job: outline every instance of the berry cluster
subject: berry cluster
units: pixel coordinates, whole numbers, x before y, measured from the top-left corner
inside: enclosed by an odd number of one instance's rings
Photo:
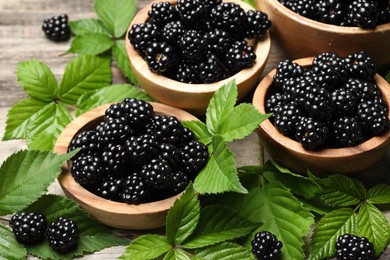
[[[252,248],[252,252],[256,257],[256,259],[267,260],[271,260],[280,259],[281,253],[281,249],[283,245],[283,243],[277,239],[277,237],[273,234],[267,231],[261,231],[257,233],[256,232],[255,236],[251,242]]]
[[[256,57],[254,50],[245,39],[261,38],[271,26],[271,22],[266,14],[259,11],[250,10],[246,12],[237,4],[231,2],[223,4],[221,0],[206,1],[202,0],[178,0],[176,5],[166,2],[154,3],[148,13],[148,19],[147,23],[134,24],[128,34],[129,39],[134,48],[146,61],[151,71],[158,73],[178,81],[192,84],[211,83],[219,81],[235,74],[239,71],[254,64]]]
[[[28,212],[18,212],[11,217],[10,225],[17,240],[19,242],[26,245],[35,245],[43,242],[45,238],[45,234],[47,235],[47,239],[50,246],[52,248],[58,252],[63,253],[69,252],[73,250],[77,247],[79,239],[79,232],[76,223],[65,217],[60,217],[47,228],[47,222],[46,218],[43,214]]]
[[[153,107],[147,102],[132,98],[128,98],[121,102],[111,105],[105,112],[105,120],[101,122],[93,129],[81,132],[72,140],[69,150],[81,148],[80,152],[72,160],[71,174],[78,183],[91,192],[106,199],[131,204],[137,204],[160,200],[179,193],[185,189],[189,183],[206,164],[208,159],[208,152],[206,147],[195,139],[194,133],[183,125],[175,116],[158,115],[154,114]]]
[[[341,58],[336,54],[327,52],[315,57],[310,68],[305,68],[287,59],[279,63],[274,77],[273,88],[275,92],[269,94],[266,100],[266,111],[273,114],[271,119],[275,127],[283,134],[301,143],[304,148],[310,150],[326,147],[336,148],[354,146],[374,136],[379,135],[389,129],[388,107],[383,98],[380,90],[375,83],[374,76],[377,71],[372,60],[366,53],[362,52],[349,55],[345,58]]]
[[[337,260],[372,260],[376,259],[375,253],[374,246],[371,242],[369,242],[367,238],[363,237],[359,237],[354,235],[348,234],[344,234],[339,237],[336,244]]]
[[[45,34],[49,39],[57,42],[70,40],[69,39],[71,35],[71,31],[70,28],[68,24],[68,16],[65,14],[60,14],[62,15],[51,17],[53,18],[46,19],[43,21],[42,28]]]
[[[373,29],[378,25],[388,23],[390,22],[390,2],[387,0],[279,0],[280,3],[296,13],[305,17],[324,23],[342,26],[354,27],[358,26],[364,29]]]

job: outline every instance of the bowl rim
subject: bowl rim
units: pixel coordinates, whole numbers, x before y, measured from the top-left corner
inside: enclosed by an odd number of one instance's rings
[[[150,71],[146,63],[130,43],[128,35],[132,25],[145,22],[148,12],[153,4],[162,1],[160,0],[154,0],[139,11],[134,17],[128,28],[126,35],[126,48],[128,57],[131,65],[144,77],[149,79],[153,79],[152,81],[165,82],[161,85],[162,87],[173,91],[177,91],[185,93],[198,93],[203,94],[207,93],[211,94],[218,90],[222,86],[233,80],[238,85],[245,81],[247,79],[256,75],[259,69],[261,69],[268,59],[271,47],[271,39],[269,31],[260,39],[256,40],[248,40],[249,43],[255,45],[256,62],[253,66],[246,68],[235,74],[223,80],[207,84],[190,84],[177,81]],[[237,0],[223,0],[223,2],[234,2],[238,4],[246,11],[255,9],[243,1]],[[165,0],[172,4],[176,4],[177,0]],[[136,61],[133,61],[135,57]]]
[[[174,201],[181,196],[182,192],[176,195],[163,200],[140,204],[138,205],[122,203],[108,200],[94,194],[77,183],[71,175],[67,161],[61,166],[62,172],[58,178],[59,183],[67,196],[73,198],[79,203],[87,206],[95,211],[99,211],[109,213],[125,215],[156,214],[164,212],[168,210],[172,206]],[[113,103],[102,105],[87,112],[74,119],[72,122],[67,125],[58,138],[54,148],[54,153],[61,154],[67,153],[68,146],[75,135],[81,131],[86,126],[104,116],[104,112],[111,104],[118,103],[113,101]],[[188,120],[194,120],[199,121],[199,119],[187,112],[183,110],[159,103],[155,102],[148,102],[153,106],[154,110],[157,114],[163,114],[175,116],[181,121]]]
[[[379,136],[372,137],[364,142],[353,147],[337,148],[325,148],[318,150],[305,150],[300,143],[281,134],[274,126],[268,118],[260,124],[257,130],[266,134],[271,139],[279,145],[302,156],[308,157],[331,158],[344,158],[362,154],[371,150],[377,149],[388,142],[390,143],[390,129],[385,133]],[[265,104],[263,101],[273,81],[273,77],[276,73],[276,67],[266,75],[257,87],[253,96],[252,103],[261,113],[265,114]],[[380,75],[376,74],[375,79],[376,84],[381,91],[386,103],[390,106],[390,84],[383,78]],[[292,62],[296,63],[302,66],[309,66],[314,58],[315,57],[309,57],[293,60]],[[390,108],[387,116],[390,118]]]
[[[329,24],[324,23],[307,18],[296,13],[286,7],[277,0],[256,0],[259,1],[269,1],[275,8],[277,12],[283,13],[290,18],[295,22],[311,28],[317,30],[335,33],[336,34],[361,35],[373,33],[382,33],[390,30],[390,22],[385,24],[377,25],[375,29],[363,29],[359,27],[346,27]]]

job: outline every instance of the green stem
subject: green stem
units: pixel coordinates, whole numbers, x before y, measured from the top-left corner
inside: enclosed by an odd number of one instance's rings
[[[4,222],[8,222],[11,220],[9,219],[5,219],[7,218],[0,217],[0,221]]]
[[[260,163],[259,165],[263,170],[264,165],[265,161],[264,163],[264,148],[260,140],[259,141],[259,159]]]

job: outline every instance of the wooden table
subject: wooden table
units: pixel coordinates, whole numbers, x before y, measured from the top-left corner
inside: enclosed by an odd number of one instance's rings
[[[16,67],[19,62],[31,59],[37,59],[48,65],[53,71],[57,79],[61,79],[65,66],[75,55],[62,55],[70,47],[70,42],[60,43],[54,43],[45,38],[41,26],[43,19],[66,12],[71,20],[96,17],[92,7],[94,0],[77,1],[67,0],[0,0],[0,128],[0,138],[4,133],[6,115],[11,106],[26,95],[16,78]],[[243,140],[232,143],[231,148],[235,152],[238,165],[258,164],[259,149],[257,136],[253,134]],[[380,162],[369,171],[359,174],[357,177],[369,186],[379,183],[390,183],[390,150]],[[0,143],[0,164],[13,152],[26,148],[25,141],[13,140]],[[83,259],[115,259],[124,252],[124,247],[115,247],[103,250],[94,254],[84,256]],[[288,57],[276,43],[272,42],[271,54],[264,73],[268,73],[280,61]],[[125,81],[118,69],[113,64],[113,83],[121,83]],[[64,194],[56,181],[48,190],[58,194]],[[380,259],[390,259],[390,248],[389,246]],[[150,1],[146,0],[137,0],[137,7],[141,8]],[[390,221],[390,211],[386,211],[386,216]],[[124,231],[131,238],[133,233]],[[246,99],[251,101],[251,96]]]

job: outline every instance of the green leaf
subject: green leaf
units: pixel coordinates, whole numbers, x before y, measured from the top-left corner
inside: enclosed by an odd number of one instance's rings
[[[21,210],[41,196],[46,191],[49,186],[60,173],[60,167],[63,162],[71,158],[78,151],[73,151],[67,154],[61,155],[54,154],[49,152],[39,151],[24,150],[13,154],[4,161],[0,168],[0,215],[10,214]]]
[[[258,110],[254,106],[250,104],[240,104],[231,111],[226,113],[221,120],[216,132],[223,137],[224,140],[228,142],[235,140],[242,139],[254,131],[262,121],[266,120],[271,114],[260,114]]]
[[[133,86],[126,84],[121,84],[119,85],[113,85],[99,89],[90,91],[87,92],[80,97],[77,102],[77,110],[75,111],[75,115],[78,116],[92,109],[105,104],[115,102],[120,102],[127,98],[131,97],[147,101],[152,101],[152,98],[148,94]]]
[[[229,149],[226,142],[224,142],[220,136],[214,136],[212,143],[214,149],[213,153],[210,157],[207,164],[201,171],[196,178],[194,183],[194,187],[200,194],[211,193],[209,194],[222,193],[228,191],[232,191],[242,193],[247,193],[247,191],[240,183],[239,179],[237,175],[236,164],[233,153]]]
[[[380,210],[370,203],[363,203],[360,207],[357,218],[358,222],[358,228],[357,232],[361,237],[365,237],[374,244],[375,251],[376,255],[380,255],[388,244],[390,239],[390,226],[387,220]]]
[[[127,55],[125,44],[125,40],[119,40],[117,41],[116,41],[114,46],[113,49],[113,55],[115,59],[116,63],[121,70],[124,76],[126,76],[132,84],[136,85],[140,85],[133,72],[130,66],[129,59]]]
[[[82,35],[88,33],[98,33],[105,34],[109,36],[111,36],[107,29],[100,20],[91,18],[92,19],[84,19],[72,21],[69,21],[69,25],[71,29],[72,32],[77,35]]]
[[[262,167],[257,165],[248,165],[246,166],[242,166],[237,168],[238,173],[241,174],[247,174],[256,175],[260,175],[262,171]]]
[[[251,222],[229,209],[220,205],[213,205],[205,208],[201,211],[200,219],[195,231],[187,241],[183,245],[184,248],[189,248],[191,249],[204,247],[226,241],[245,236],[252,232],[258,225]]]
[[[60,98],[64,103],[71,104],[76,104],[79,97],[87,91],[92,90],[99,89],[106,86],[110,85],[111,79],[111,75],[110,60],[106,58],[101,58],[94,56],[79,56],[75,58],[67,64],[60,86]]]
[[[208,131],[207,127],[203,122],[199,121],[192,120],[190,121],[185,121],[181,123],[186,127],[193,131],[195,135],[197,140],[207,146],[208,145],[212,142],[212,134]]]
[[[117,38],[121,37],[126,31],[136,11],[135,0],[96,0],[94,7],[96,13],[103,22],[106,27],[109,31],[113,35]]]
[[[21,139],[26,138],[27,128],[31,118],[43,108],[47,105],[47,103],[33,98],[26,98],[21,100],[17,103],[11,107],[12,108],[8,111],[5,132],[2,140]]]
[[[1,224],[0,225],[0,258],[2,259],[13,260],[26,259],[27,252],[24,246],[17,242],[13,233],[13,232],[6,227]]]
[[[28,133],[26,138],[29,149],[40,150],[46,150],[50,151],[53,150],[57,138],[65,127],[73,120],[68,110],[61,104],[51,103],[43,108],[30,119],[27,131]]]
[[[167,253],[163,259],[164,260],[191,260],[191,259],[187,254],[186,252],[180,249],[173,249]]]
[[[99,33],[86,33],[81,35],[77,35],[73,38],[70,49],[66,52],[71,53],[77,53],[83,55],[97,55],[102,53],[108,50],[113,46],[113,42],[111,38],[105,34]]]
[[[368,199],[368,203],[369,202],[373,204],[389,204],[390,202],[390,185],[386,184],[380,184],[376,186],[375,186],[369,190],[367,194]]]
[[[312,237],[311,246],[311,253],[309,259],[314,260],[326,259],[332,257],[336,252],[335,245],[339,236],[346,233],[352,234],[356,234],[356,218],[355,214],[352,209],[348,208],[342,208],[333,211],[324,216],[318,223],[317,227],[314,229]]]
[[[248,4],[254,8],[256,8],[254,1],[255,0],[243,0],[244,2]]]
[[[69,259],[74,257],[83,255],[85,253],[90,253],[102,250],[102,249],[114,246],[125,245],[130,241],[116,236],[106,227],[92,218],[84,211],[80,209],[79,205],[75,202],[62,196],[50,195],[44,195],[37,201],[28,207],[25,211],[35,212],[39,212],[45,215],[49,223],[53,222],[61,216],[65,216],[73,221],[77,224],[80,235],[79,243],[76,250],[66,254],[60,254],[50,248],[47,242],[34,246],[28,246],[27,249],[29,253],[44,259]]]
[[[226,84],[217,90],[211,99],[208,106],[206,113],[206,124],[208,129],[210,133],[216,134],[221,123],[221,119],[228,113],[232,111],[236,102],[238,93],[236,84],[234,79],[232,81]]]
[[[190,184],[182,196],[174,202],[168,213],[166,223],[166,233],[169,243],[173,246],[177,245],[181,243],[188,237],[192,234],[196,227],[198,223],[200,215],[200,203],[196,194],[193,188],[193,184]]]
[[[322,200],[317,196],[309,199],[299,198],[299,200],[304,208],[310,211],[312,211],[320,215],[324,215],[334,210],[334,208],[329,206],[330,205],[325,204],[323,200]]]
[[[42,101],[51,101],[58,96],[58,86],[57,81],[52,72],[45,64],[37,60],[29,60],[18,64],[17,73],[18,80],[30,97],[32,97]]]
[[[152,234],[144,235],[132,241],[130,245],[126,248],[126,252],[119,259],[140,260],[145,260],[154,259],[158,257],[171,250],[172,248],[167,239],[167,238],[159,235]]]
[[[386,74],[385,79],[388,80],[386,81],[390,83],[390,71]]]
[[[202,249],[197,250],[196,252],[196,256],[206,260],[216,260],[214,259],[223,260],[230,260],[234,259],[247,260],[252,260],[254,259],[251,253],[245,248],[239,245],[234,243],[230,243],[226,242],[227,243],[223,243]]]

